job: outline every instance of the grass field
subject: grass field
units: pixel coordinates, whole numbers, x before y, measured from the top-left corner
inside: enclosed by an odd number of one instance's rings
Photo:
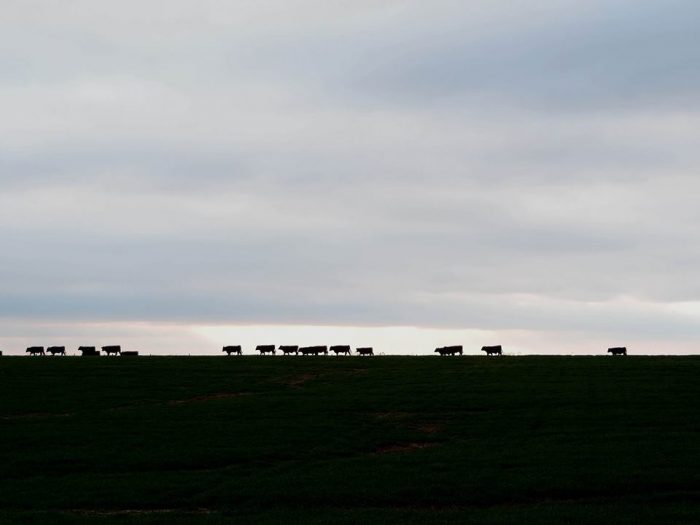
[[[484,357],[266,358],[252,357],[186,358],[0,358],[0,523],[218,524],[223,523],[517,523],[546,524],[579,523],[700,523],[700,358],[686,357]]]

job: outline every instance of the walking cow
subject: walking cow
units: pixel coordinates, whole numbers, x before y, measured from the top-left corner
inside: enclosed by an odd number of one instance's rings
[[[81,353],[83,357],[92,356],[98,356],[100,355],[100,351],[95,348],[97,347],[91,346],[80,346],[78,349]]]
[[[335,345],[330,347],[330,351],[335,353],[336,355],[337,356],[341,354],[346,355],[350,355],[351,353],[351,347],[347,345]]]
[[[627,355],[627,351],[626,347],[615,347],[607,349],[607,352],[614,356],[621,355],[625,356]]]
[[[27,352],[30,356],[41,355],[45,355],[44,347],[34,346],[36,347],[28,347],[26,350],[26,354]]]
[[[52,347],[48,347],[46,351],[53,356],[58,355],[66,356],[65,346],[52,346]]]
[[[502,355],[502,347],[501,345],[498,345],[494,346],[482,346],[481,351],[485,352],[487,356],[494,355]]]
[[[260,351],[260,355],[265,355],[266,353],[275,354],[275,345],[259,345],[256,347],[256,351]]]
[[[283,355],[288,355],[293,354],[298,355],[299,349],[300,348],[296,345],[280,345],[278,349],[282,352]]]
[[[463,346],[459,345],[460,346],[452,346],[440,347],[435,349],[435,353],[439,353],[440,356],[448,356],[463,355]]]
[[[229,356],[232,354],[242,355],[242,348],[239,344],[234,346],[225,346],[223,347],[222,352],[224,352]]]
[[[102,351],[108,356],[112,354],[117,355],[121,354],[121,347],[117,345],[113,345],[109,346],[104,346],[102,347]]]
[[[374,355],[373,348],[371,347],[360,347],[356,349],[357,354],[360,356],[372,356]]]
[[[328,350],[327,346],[308,346],[306,347],[299,347],[299,351],[303,356],[312,355],[318,356],[320,354],[328,355]]]

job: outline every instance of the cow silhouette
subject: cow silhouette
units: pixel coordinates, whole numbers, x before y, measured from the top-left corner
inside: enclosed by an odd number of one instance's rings
[[[66,356],[65,346],[53,346],[47,348],[45,351],[53,356],[58,355]]]
[[[260,351],[260,355],[265,355],[266,353],[275,354],[275,345],[259,345],[256,347],[256,351]]]
[[[357,354],[361,356],[372,356],[374,355],[373,348],[371,347],[360,347],[356,349]]]
[[[118,345],[112,345],[110,346],[104,346],[102,347],[102,351],[108,356],[112,354],[117,355],[121,354],[122,351],[120,346]]]
[[[234,346],[225,346],[223,347],[222,352],[224,352],[229,356],[232,354],[242,355],[242,348],[239,344]]]
[[[622,355],[626,356],[627,355],[627,351],[626,347],[614,347],[609,349],[606,351],[614,356],[618,355]]]
[[[351,353],[351,347],[347,345],[335,345],[330,347],[330,351],[335,353],[336,355],[337,356],[341,354],[346,355],[350,355]]]
[[[139,352],[137,351],[123,351],[119,354],[123,357],[135,357],[139,355]]]
[[[434,352],[439,354],[441,356],[448,356],[463,355],[463,346],[459,345],[460,346],[450,346],[440,347],[436,348]]]
[[[283,355],[287,355],[292,354],[298,355],[299,349],[300,348],[296,345],[281,345],[277,348],[282,352]]]
[[[308,346],[306,347],[300,347],[299,352],[303,355],[313,355],[318,356],[319,354],[323,354],[328,355],[328,350],[327,346]]]
[[[494,346],[482,346],[481,351],[485,352],[487,356],[492,355],[502,355],[502,347],[501,345],[498,345]]]
[[[36,347],[29,347],[26,349],[26,353],[29,353],[30,356],[39,355],[45,355],[44,347],[34,346]]]
[[[81,352],[82,356],[99,356],[101,352],[97,350],[96,347],[92,346],[81,346],[77,349]]]

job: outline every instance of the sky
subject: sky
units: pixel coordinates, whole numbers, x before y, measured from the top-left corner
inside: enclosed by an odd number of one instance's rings
[[[118,344],[145,353],[218,353],[222,344],[346,344],[374,346],[379,353],[429,353],[440,344],[463,344],[468,354],[500,342],[510,353],[601,353],[609,346],[627,345],[632,353],[693,353],[700,350],[700,110],[700,3],[693,0],[381,0],[95,1],[4,0],[0,17],[0,348],[11,355],[30,345]]]

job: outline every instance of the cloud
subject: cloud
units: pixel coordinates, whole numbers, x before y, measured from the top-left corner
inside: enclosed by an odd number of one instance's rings
[[[136,323],[403,326],[456,330],[533,331],[533,340],[545,333],[644,335],[654,340],[695,341],[696,317],[673,306],[698,301],[700,292],[696,194],[698,190],[698,39],[692,23],[699,8],[684,0],[663,3],[620,1],[473,2],[363,2],[298,2],[172,2],[164,13],[159,2],[123,2],[106,15],[91,2],[9,2],[0,26],[0,59],[10,65],[0,73],[0,242],[0,317],[30,323]]]
[[[550,9],[556,2],[525,6],[516,2],[515,9],[503,9],[487,23],[488,31],[465,31],[465,19],[469,20],[471,13],[453,13],[457,21],[420,27],[420,33],[404,35],[409,45],[392,47],[392,53],[376,53],[372,49],[366,59],[370,64],[362,84],[370,94],[414,104],[438,104],[482,103],[528,108],[532,110],[565,112],[633,110],[664,107],[679,110],[698,107],[697,87],[700,83],[697,65],[700,60],[693,21],[700,13],[699,5],[687,0],[677,0],[667,3],[618,1],[569,4],[569,11]],[[514,15],[532,18],[514,23]]]

